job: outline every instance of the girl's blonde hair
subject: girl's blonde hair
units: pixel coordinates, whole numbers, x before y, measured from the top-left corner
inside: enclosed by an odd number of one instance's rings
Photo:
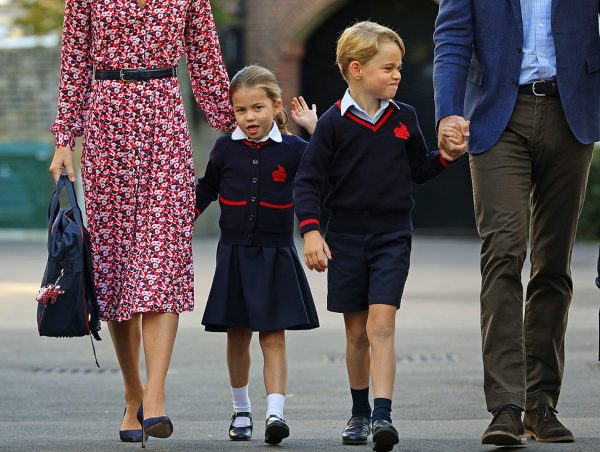
[[[403,55],[405,54],[405,46],[403,41],[397,33],[391,29],[374,22],[368,21],[361,21],[345,29],[338,40],[337,44],[336,61],[343,77],[347,80],[347,74],[348,68],[352,61],[358,61],[361,65],[365,64],[378,53],[380,45],[385,42],[390,42],[398,45]]]
[[[241,88],[254,88],[263,89],[266,93],[268,98],[274,103],[282,100],[282,93],[275,76],[271,71],[264,67],[257,65],[250,65],[237,72],[231,81],[230,86],[230,98],[232,98],[234,93]],[[281,110],[274,119],[279,129],[282,134],[288,134],[287,124],[288,122],[288,115],[283,106]]]

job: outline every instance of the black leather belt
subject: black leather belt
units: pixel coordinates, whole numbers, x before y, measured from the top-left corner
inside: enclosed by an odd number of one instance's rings
[[[176,77],[177,75],[177,66],[166,68],[147,69],[145,68],[135,69],[125,68],[118,70],[95,70],[94,72],[96,80],[110,80],[133,81],[145,81],[153,79],[160,79]]]
[[[518,90],[519,93],[534,95],[540,97],[548,96],[549,97],[558,97],[559,95],[557,82],[554,80],[539,80],[529,84],[519,85]]]

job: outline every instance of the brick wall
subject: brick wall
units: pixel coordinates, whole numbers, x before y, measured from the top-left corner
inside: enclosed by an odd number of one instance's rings
[[[292,97],[299,94],[300,84],[300,63],[305,51],[304,41],[317,26],[326,19],[330,11],[334,11],[349,0],[245,0],[245,59],[248,64],[255,63],[263,65],[275,72],[284,94],[284,106],[289,107],[289,103]]]
[[[59,48],[52,48],[39,47],[31,48],[0,49],[0,141],[26,140],[31,141],[47,141],[51,138],[48,129],[49,125],[56,113],[56,102],[59,68]]]

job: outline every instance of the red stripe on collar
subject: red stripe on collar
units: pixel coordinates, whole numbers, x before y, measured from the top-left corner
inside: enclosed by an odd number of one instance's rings
[[[375,132],[377,131],[385,124],[392,114],[394,109],[396,108],[394,103],[391,101],[385,112],[379,120],[374,124],[368,122],[347,110],[344,115],[345,116],[363,126],[366,127]],[[336,104],[339,110],[341,111],[341,99]]]

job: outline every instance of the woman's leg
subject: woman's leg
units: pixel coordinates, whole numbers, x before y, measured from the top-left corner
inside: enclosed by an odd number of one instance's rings
[[[142,317],[142,328],[143,342],[146,364],[146,386],[144,394],[144,415],[145,419],[164,415],[165,389],[165,383],[178,326],[179,315],[174,313],[144,313]]]
[[[143,398],[144,392],[140,367],[141,335],[141,315],[135,315],[131,320],[119,322],[109,321],[108,326],[121,371],[124,383],[124,395],[126,407],[126,413],[122,421],[121,430],[134,430],[142,428],[136,417],[137,410]]]
[[[371,348],[371,377],[373,385],[373,394],[374,398],[392,399],[396,368],[395,341],[395,318],[397,310],[396,306],[381,304],[372,304],[369,308],[366,331]]]

